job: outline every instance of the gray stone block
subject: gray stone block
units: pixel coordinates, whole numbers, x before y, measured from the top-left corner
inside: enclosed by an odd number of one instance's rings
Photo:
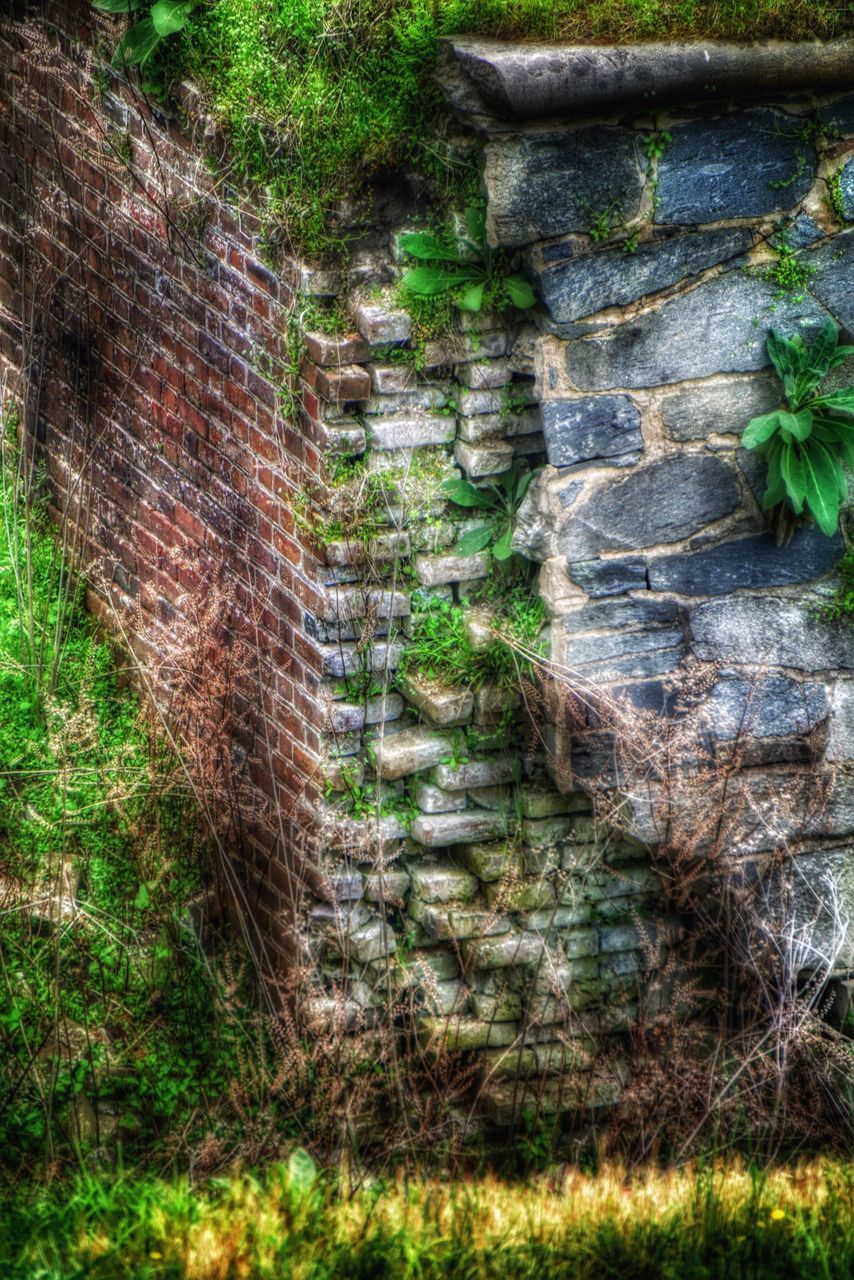
[[[650,387],[727,372],[749,372],[767,367],[766,339],[770,327],[789,332],[819,327],[826,322],[827,312],[807,294],[787,294],[779,298],[774,285],[746,272],[731,272],[666,301],[659,306],[600,335],[573,341],[567,345],[567,371],[580,390]],[[833,281],[827,283],[824,271],[810,282],[813,292],[833,311],[833,302],[845,315],[852,315],[854,303],[850,288],[850,264],[846,269],[837,263]],[[810,261],[816,262],[824,249],[809,253]],[[818,285],[824,282],[827,301]]]
[[[840,679],[834,687],[831,702],[831,715],[826,752],[826,759],[835,763],[854,761],[854,679]]]
[[[473,445],[457,439],[454,449],[455,459],[470,479],[476,479],[501,473],[509,470],[513,463],[514,453],[512,445],[502,441],[493,441],[487,444]]]
[[[640,412],[627,396],[584,396],[557,400],[545,400],[541,407],[543,430],[549,462],[556,467],[567,466],[582,461],[636,452],[643,449]]]
[[[461,1017],[430,1017],[422,1018],[419,1029],[419,1039],[424,1046],[435,1046],[440,1043],[450,1051],[460,1052],[511,1045],[517,1038],[516,1023],[484,1021]]]
[[[457,727],[469,723],[474,707],[474,695],[470,690],[454,688],[416,672],[411,672],[398,679],[398,687],[405,697],[420,713],[428,721],[435,726],[444,728]]]
[[[373,346],[404,343],[411,337],[411,319],[407,312],[381,305],[364,302],[355,306],[354,317],[358,328],[363,338]]]
[[[575,503],[558,535],[558,548],[570,561],[589,560],[602,551],[633,551],[640,548],[684,539],[736,510],[742,501],[734,469],[720,457],[704,454],[679,456],[640,466],[619,481],[615,480],[587,494],[584,500]]]
[[[564,625],[569,635],[597,630],[634,630],[656,626],[677,625],[681,616],[681,607],[675,600],[657,599],[648,595],[597,600],[565,613]]]
[[[368,423],[370,444],[374,449],[383,450],[411,449],[452,443],[456,434],[456,426],[453,418],[427,413],[417,414],[405,414],[371,418]]]
[[[455,813],[433,814],[422,814],[415,818],[411,826],[411,836],[417,843],[432,847],[447,846],[497,838],[506,834],[508,822],[507,816],[499,812],[480,809],[473,809]]]
[[[854,336],[854,289],[850,286],[854,275],[854,229],[839,234],[826,243],[804,254],[804,261],[817,269],[809,282],[809,290],[827,309],[838,323],[850,336]],[[775,324],[778,329],[784,326]]]
[[[728,677],[721,678],[711,691],[705,705],[714,734],[718,739],[731,740],[743,733],[762,738],[789,735],[805,735],[828,716],[828,700],[824,684],[813,681],[799,681],[783,676],[774,677],[758,676],[751,680]]]
[[[821,118],[833,129],[844,135],[854,134],[854,94],[848,94],[821,108]]]
[[[761,376],[754,378],[743,378],[722,384],[694,387],[664,397],[660,406],[662,420],[668,434],[675,440],[705,439],[711,434],[741,433],[751,418],[770,411],[780,403],[782,391],[780,384],[770,377]]]
[[[576,256],[544,270],[539,277],[540,293],[555,323],[568,323],[606,308],[625,305],[644,296],[653,294],[685,278],[720,263],[732,266],[752,244],[753,232],[749,227],[715,229],[641,243],[631,255],[620,248]]]
[[[489,937],[506,933],[511,927],[509,919],[489,911],[473,909],[463,904],[446,904],[442,905],[426,904],[411,895],[407,905],[407,913],[412,919],[421,924],[429,937],[441,941],[451,941]]]
[[[751,596],[711,602],[698,607],[689,615],[694,654],[703,660],[756,665],[761,663],[811,672],[854,667],[854,629],[838,627],[816,618],[813,606],[807,601],[802,603],[760,596]]]
[[[484,970],[538,964],[546,952],[546,943],[542,937],[533,933],[510,932],[499,938],[488,938],[463,942],[463,952],[467,968]]]
[[[466,808],[466,798],[465,793],[453,793],[447,792],[423,779],[418,779],[415,785],[415,801],[422,812],[431,814],[458,811]]]
[[[392,735],[387,735],[373,744],[372,753],[376,774],[387,780],[393,780],[431,767],[451,753],[452,741],[448,734],[440,734],[427,727],[417,726]]]
[[[843,217],[849,220],[854,219],[854,158],[848,160],[842,168],[839,178],[839,189],[841,200],[841,210]]]
[[[474,760],[458,765],[438,764],[433,773],[433,780],[439,786],[448,791],[468,790],[482,787],[503,785],[514,780],[516,773],[516,765],[514,760],[506,757],[497,757],[483,760]]]
[[[411,892],[422,901],[428,903],[445,903],[450,902],[467,903],[472,901],[478,893],[479,881],[467,871],[446,863],[420,861],[411,863],[409,869]]]
[[[489,566],[488,557],[484,554],[477,554],[466,556],[450,554],[442,555],[420,554],[415,557],[414,566],[417,579],[420,584],[427,587],[462,581],[471,581],[486,577]]]
[[[694,552],[650,557],[648,561],[649,586],[654,591],[669,591],[684,595],[724,595],[741,588],[808,583],[831,572],[845,550],[840,533],[829,539],[814,525],[798,527],[788,546],[778,547],[773,535],[765,533],[733,540]]]
[[[763,108],[738,112],[712,120],[704,119],[670,127],[672,137],[658,163],[656,223],[703,223],[725,218],[753,217],[798,204],[813,183],[816,159],[814,144],[798,137],[802,123],[776,111]]]
[[[592,598],[621,594],[632,590],[645,589],[647,585],[645,558],[638,556],[625,557],[575,562],[570,565],[569,572],[571,579]]]
[[[638,211],[643,185],[643,168],[636,133],[630,129],[595,126],[523,135],[507,140],[488,143],[485,149],[485,182],[489,195],[488,218],[494,243],[510,246],[520,246],[575,231],[587,231],[593,212],[618,199],[622,218],[630,218]]]

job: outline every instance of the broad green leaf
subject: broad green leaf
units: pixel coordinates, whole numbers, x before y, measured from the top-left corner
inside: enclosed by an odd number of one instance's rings
[[[830,366],[831,370],[836,368],[854,355],[854,346],[850,345],[838,347],[834,353]]]
[[[455,270],[448,268],[424,266],[407,271],[402,278],[403,287],[413,293],[426,296],[439,294],[476,279],[479,274],[475,268],[459,268]]]
[[[487,281],[482,279],[480,282],[470,285],[456,300],[456,305],[462,310],[473,312],[478,312],[482,308],[483,296]]]
[[[517,477],[513,493],[514,509],[520,505],[526,495],[528,489],[536,473],[533,470],[522,474]]]
[[[301,1191],[307,1191],[314,1183],[318,1176],[318,1168],[313,1158],[303,1148],[296,1148],[290,1155],[288,1159],[288,1175],[291,1186]]]
[[[158,0],[151,9],[151,19],[158,34],[162,37],[167,37],[182,30],[196,5],[196,0]]]
[[[503,561],[509,558],[512,554],[512,546],[513,528],[512,523],[508,523],[506,529],[502,535],[495,544],[493,548],[493,554],[496,560]]]
[[[464,216],[469,238],[474,247],[482,251],[486,244],[486,211],[484,206],[471,206],[466,208]]]
[[[788,431],[797,441],[803,441],[808,438],[812,430],[813,416],[809,410],[802,410],[796,414],[785,411],[780,411],[779,416],[781,430]]]
[[[842,470],[838,461],[821,442],[813,440],[802,450],[802,462],[806,484],[805,491],[806,504],[814,516],[822,532],[829,537],[835,534],[838,524],[841,499],[840,490],[840,477]]]
[[[801,369],[801,359],[802,353],[797,344],[771,328],[766,343],[766,350],[781,380],[792,379]]]
[[[102,12],[117,14],[128,14],[135,11],[141,6],[142,0],[92,0],[93,7]]]
[[[819,380],[826,375],[831,366],[831,362],[838,343],[838,331],[833,321],[828,320],[809,345],[807,349],[808,366],[816,373]]]
[[[854,387],[848,387],[816,398],[813,405],[836,410],[854,415]]]
[[[423,261],[445,261],[459,263],[460,257],[458,250],[437,235],[427,232],[414,232],[402,234],[399,239],[400,248],[410,256]]]
[[[529,282],[519,275],[507,277],[506,284],[509,296],[513,306],[521,310],[530,308],[535,305],[536,299],[533,289]]]
[[[119,43],[112,58],[112,66],[119,68],[126,65],[143,65],[160,44],[161,38],[149,17],[135,24]]]
[[[781,450],[777,449],[773,451],[769,458],[766,488],[762,501],[762,508],[767,511],[785,500],[786,496],[786,488],[781,474],[780,457]]]
[[[781,450],[780,460],[781,474],[789,501],[796,514],[800,514],[802,510],[807,486],[801,457],[796,446],[787,443]]]
[[[147,886],[144,882],[139,885],[133,904],[134,909],[138,911],[143,911],[147,910],[150,904],[150,894]]]
[[[457,505],[469,508],[479,508],[488,509],[495,505],[489,494],[460,477],[445,480],[440,487],[442,493]]]
[[[494,535],[494,525],[490,522],[478,525],[466,531],[456,542],[454,549],[458,554],[465,556],[472,555],[482,550],[491,542]]]
[[[769,440],[780,428],[781,411],[773,411],[771,413],[753,418],[747,425],[742,435],[742,443],[745,448],[755,449]]]

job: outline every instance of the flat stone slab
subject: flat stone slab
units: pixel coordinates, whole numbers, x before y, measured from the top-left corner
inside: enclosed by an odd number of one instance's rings
[[[829,707],[825,685],[815,681],[800,681],[782,676],[758,676],[754,679],[722,678],[715,684],[706,702],[706,708],[715,736],[723,740],[731,740],[743,733],[762,738],[807,734],[828,715]]]
[[[611,200],[618,201],[620,217],[630,218],[638,211],[644,180],[644,165],[639,146],[639,134],[627,128],[596,126],[522,135],[514,138],[486,144],[485,153],[485,182],[489,195],[487,214],[491,242],[515,248],[540,240],[589,229],[594,211]]]
[[[425,727],[419,726],[388,735],[373,744],[372,751],[374,768],[378,776],[390,781],[430,768],[451,754],[452,742],[450,737]]]
[[[689,554],[683,553],[648,558],[649,587],[655,591],[669,591],[685,595],[723,595],[743,587],[777,586],[810,582],[832,572],[845,550],[840,533],[829,539],[815,526],[800,526],[787,546],[778,547],[772,535],[765,533],[733,540]]]
[[[703,98],[711,99],[766,91],[849,87],[854,77],[854,60],[850,40],[842,39],[820,43],[772,41],[750,44],[710,40],[655,42],[632,45],[531,45],[478,38],[449,37],[440,41],[439,83],[450,106],[462,115],[492,115],[504,120],[531,120],[624,108],[630,104],[652,105],[696,99],[701,85]],[[854,114],[844,100],[825,110],[832,120],[840,116],[845,124]]]
[[[803,261],[815,268],[815,274],[811,276],[809,283],[810,292],[826,307],[840,326],[848,331],[849,335],[854,334],[854,290],[851,283],[854,278],[854,229],[836,235],[831,241],[803,254]]]
[[[761,663],[812,672],[854,667],[854,629],[836,626],[816,618],[813,604],[808,601],[800,603],[763,596],[709,602],[693,610],[690,621],[694,653],[703,660],[729,662],[755,665]]]
[[[706,438],[713,433],[720,434],[741,433],[750,419],[770,411],[779,405],[782,392],[781,385],[769,376],[761,375],[755,377],[745,377],[723,383],[689,388],[664,397],[659,405],[664,428],[672,439],[683,441]]]
[[[506,834],[508,822],[507,816],[503,813],[478,808],[455,813],[421,814],[411,824],[411,838],[419,843],[433,848],[494,839]]]
[[[612,481],[594,490],[573,505],[558,536],[558,549],[571,561],[588,561],[602,551],[635,551],[640,548],[684,539],[738,509],[741,499],[734,469],[719,457],[705,454],[672,457],[636,468],[619,481]]]
[[[570,342],[567,347],[567,372],[581,391],[651,387],[722,373],[745,372],[767,368],[766,338],[771,327],[786,333],[820,327],[828,319],[828,312],[807,294],[787,294],[778,299],[774,285],[740,270],[709,281],[603,334]],[[850,261],[841,265],[828,254],[825,269],[810,282],[814,293],[832,309],[832,303],[854,319]],[[828,248],[842,258],[842,236]],[[809,262],[819,263],[819,250],[807,254]]]
[[[640,411],[628,396],[583,396],[544,401],[541,407],[543,430],[549,462],[556,467],[568,466],[582,461],[633,453],[643,449]]]
[[[633,253],[627,253],[620,248],[579,255],[544,270],[539,275],[540,295],[556,323],[568,323],[612,306],[622,306],[668,287],[687,277],[720,263],[732,266],[752,244],[753,234],[749,227],[716,229],[673,236],[664,240],[641,243]]]
[[[671,138],[658,162],[656,223],[705,223],[724,218],[752,217],[796,206],[813,185],[816,157],[814,144],[800,137],[803,122],[773,110],[762,108],[737,112],[711,120],[704,119],[670,127]]]

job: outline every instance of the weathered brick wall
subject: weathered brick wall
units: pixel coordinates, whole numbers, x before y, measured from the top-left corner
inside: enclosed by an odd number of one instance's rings
[[[287,492],[318,467],[319,448],[280,405],[288,319],[294,296],[289,280],[264,265],[258,220],[247,210],[221,201],[214,178],[175,121],[158,116],[120,80],[93,76],[83,51],[93,38],[91,8],[82,2],[30,7],[28,23],[5,22],[0,38],[0,353],[6,362],[5,393],[28,404],[26,428],[44,447],[57,515],[66,508],[86,532],[77,557],[111,582],[109,593],[144,656],[164,657],[182,622],[221,578],[234,600],[235,619],[252,639],[258,671],[235,695],[236,736],[253,784],[286,816],[311,803],[317,791],[322,710],[318,694],[321,657],[303,626],[304,611],[320,609],[312,557],[295,527]],[[250,902],[258,921],[274,937],[281,905],[267,839],[260,837]]]

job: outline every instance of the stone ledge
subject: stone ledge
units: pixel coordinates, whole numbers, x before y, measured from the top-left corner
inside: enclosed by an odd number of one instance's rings
[[[714,100],[734,95],[753,96],[760,92],[795,91],[820,85],[823,92],[836,87],[848,88],[854,80],[854,44],[848,38],[824,43],[775,41],[747,44],[724,42],[674,42],[616,46],[528,45],[488,40],[446,38],[441,44],[438,79],[450,108],[465,116],[488,116],[504,121],[522,121],[626,109],[628,105],[657,104],[703,97]]]

